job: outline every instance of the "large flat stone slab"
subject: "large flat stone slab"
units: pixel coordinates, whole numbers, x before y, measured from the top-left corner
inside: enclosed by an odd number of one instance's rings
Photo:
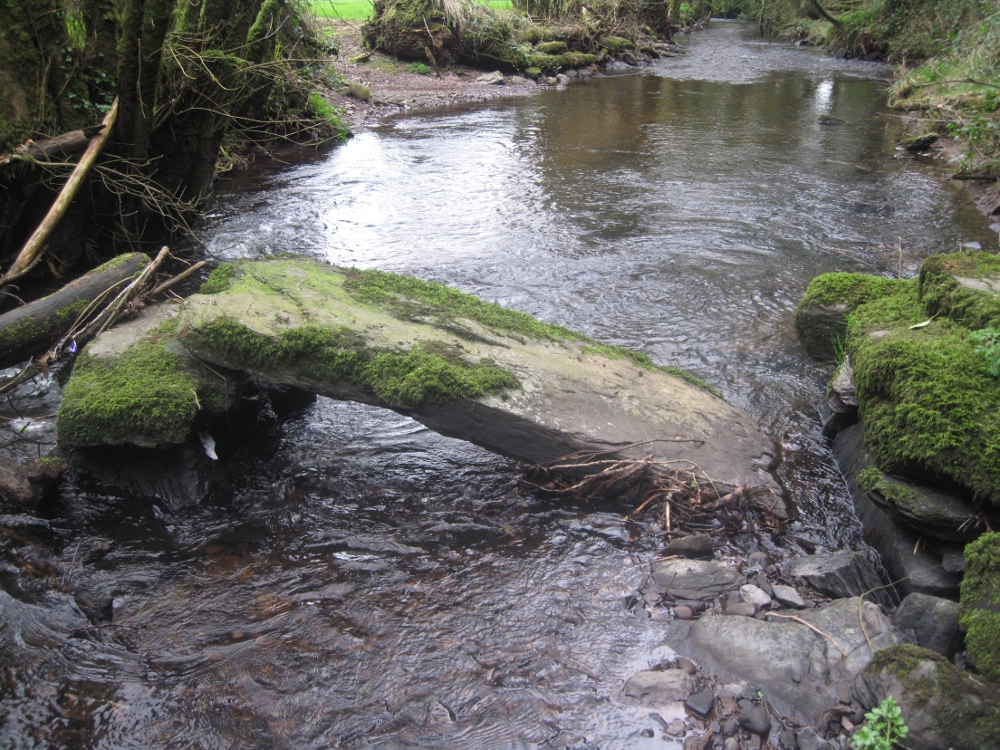
[[[297,386],[322,395],[388,407],[408,415],[439,432],[530,463],[549,462],[583,449],[632,458],[651,458],[667,468],[698,470],[723,486],[764,485],[776,493],[776,515],[788,514],[769,470],[776,462],[776,447],[755,422],[709,390],[658,367],[634,352],[599,344],[579,334],[555,327],[441,286],[389,274],[373,276],[298,258],[238,264],[218,272],[208,286],[219,293],[193,295],[178,310],[176,338],[183,349],[210,365],[253,373],[275,383]]]

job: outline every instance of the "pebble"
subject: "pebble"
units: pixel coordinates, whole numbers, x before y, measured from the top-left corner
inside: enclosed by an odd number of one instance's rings
[[[677,539],[671,542],[664,551],[666,556],[675,555],[681,557],[695,559],[712,559],[714,555],[714,547],[712,537],[706,534],[697,534]]]
[[[714,706],[715,700],[714,694],[710,689],[705,689],[688,697],[685,702],[685,706],[698,716],[703,717],[707,716],[711,711]]]
[[[766,594],[762,589],[755,585],[751,584],[747,584],[740,587],[740,593],[744,601],[761,609],[771,606],[772,601],[771,597]]]
[[[509,82],[511,84],[516,85],[527,84],[528,80],[520,76],[515,76],[510,77]]]
[[[757,735],[763,735],[767,734],[770,728],[770,718],[766,711],[760,707],[753,707],[743,711],[738,719],[740,726]]]
[[[690,620],[694,619],[694,612],[690,606],[682,605],[674,608],[674,614],[677,620]]]
[[[685,730],[685,725],[683,720],[679,719],[675,719],[669,723],[665,730],[667,734],[677,737],[683,735]]]
[[[735,735],[739,729],[738,721],[730,719],[723,723],[722,726],[721,733],[725,736],[730,736]]]
[[[802,609],[806,606],[804,598],[792,587],[780,585],[773,586],[774,598],[781,604],[785,606],[798,609]]]
[[[761,551],[755,551],[750,554],[747,559],[748,567],[759,570],[764,569],[773,564],[773,560],[768,553]]]
[[[727,615],[753,617],[756,612],[754,605],[747,602],[739,602],[726,607],[725,614]]]
[[[682,657],[677,658],[677,667],[690,675],[694,675],[698,669],[692,660]]]
[[[781,731],[780,740],[780,744],[781,750],[798,750],[798,745],[795,732],[789,729]]]
[[[723,750],[738,750],[739,744],[738,740],[734,737],[728,737],[725,741],[723,745]]]

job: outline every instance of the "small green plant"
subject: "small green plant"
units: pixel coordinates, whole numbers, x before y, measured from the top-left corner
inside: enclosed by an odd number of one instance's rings
[[[859,729],[852,737],[852,745],[855,750],[893,750],[899,741],[905,737],[909,730],[902,718],[902,711],[894,698],[889,695],[881,704],[865,714],[866,724]]]
[[[433,73],[433,69],[425,63],[419,62],[414,62],[407,65],[407,70],[411,73],[422,75],[429,75]]]
[[[977,345],[973,352],[986,360],[988,373],[996,377],[1000,377],[1000,329],[993,327],[989,327],[975,331],[970,334],[971,338]]]

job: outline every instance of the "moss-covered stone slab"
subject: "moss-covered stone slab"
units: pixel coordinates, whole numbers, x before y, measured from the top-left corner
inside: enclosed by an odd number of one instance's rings
[[[968,545],[965,551],[965,574],[961,587],[961,622],[966,631],[966,644],[968,653],[976,668],[986,679],[1000,682],[1000,532],[990,532]]]
[[[658,367],[641,353],[598,343],[583,335],[433,283],[395,274],[341,269],[302,259],[280,259],[221,267],[212,275],[199,295],[192,296],[179,308],[176,337],[183,349],[212,365],[262,375],[271,382],[297,386],[318,394],[379,405],[405,413],[437,431],[528,462],[548,462],[580,450],[602,451],[636,458],[650,456],[680,468],[699,467],[721,485],[765,485],[780,492],[768,471],[777,460],[774,445],[758,426],[687,372]],[[775,514],[788,514],[776,493]]]
[[[142,316],[103,333],[87,346],[78,358],[64,392],[56,423],[59,444],[65,448],[130,444],[149,448],[184,442],[190,435],[197,418],[226,412],[229,402],[229,390],[237,384],[233,374],[214,371],[190,357],[176,339],[178,307],[168,304],[150,307]]]
[[[852,686],[852,694],[865,710],[869,710],[891,695],[896,699],[909,730],[904,742],[906,747],[916,750],[982,750],[1000,747],[1000,685],[985,682],[957,668],[941,655],[927,649],[911,645],[896,645],[877,652],[871,662],[857,677]]]

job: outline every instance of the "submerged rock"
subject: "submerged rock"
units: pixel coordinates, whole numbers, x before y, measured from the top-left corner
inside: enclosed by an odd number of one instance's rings
[[[661,671],[649,671],[639,672],[629,679],[624,688],[624,694],[628,697],[638,700],[642,705],[652,707],[675,701],[683,701],[689,696],[695,685],[694,679],[685,671],[681,669],[670,669]]]
[[[660,593],[678,599],[702,600],[715,597],[725,592],[737,589],[744,579],[737,570],[708,561],[675,559],[659,561],[653,565],[652,572],[653,587]]]
[[[937,653],[913,645],[899,645],[879,652],[865,670],[858,675],[852,687],[853,696],[867,710],[879,704],[888,696],[894,697],[902,710],[903,718],[909,729],[904,745],[913,750],[978,750],[1000,747],[1000,686],[973,679]]]
[[[224,382],[211,371],[240,371],[323,395],[393,408],[440,432],[531,463],[551,461],[582,450],[628,458],[694,462],[719,485],[736,487],[751,477],[774,491],[774,515],[789,515],[769,470],[776,460],[773,443],[756,424],[686,372],[654,365],[644,354],[595,342],[588,337],[433,283],[388,273],[339,269],[299,258],[221,266],[199,293],[180,306],[172,332],[146,324],[151,336],[134,345],[190,353],[204,363],[197,372],[171,358],[169,387],[151,381],[134,401],[120,397],[133,386],[123,378],[102,383],[101,403],[114,403],[118,420],[110,428],[84,401],[90,386],[71,377],[59,419],[60,440],[69,445],[132,443],[142,445],[181,442],[191,431],[199,410],[212,395],[199,389]],[[96,361],[109,347],[106,334],[90,344],[83,357]],[[155,379],[156,373],[139,368],[137,374]],[[119,352],[119,364],[128,360],[128,352]]]

